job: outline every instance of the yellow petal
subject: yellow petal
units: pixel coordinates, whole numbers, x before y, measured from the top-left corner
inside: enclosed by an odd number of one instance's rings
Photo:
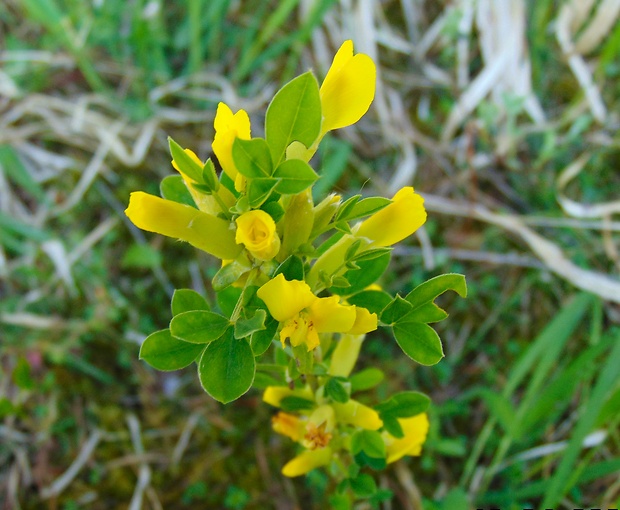
[[[274,278],[259,288],[257,292],[258,297],[264,301],[270,312],[273,317],[280,322],[285,321],[297,315],[300,311],[309,306],[318,299],[312,292],[310,288],[305,282],[297,280],[287,281],[281,273]]]
[[[378,325],[378,319],[376,313],[371,313],[365,308],[356,306],[355,309],[356,315],[354,324],[350,330],[347,333],[356,335],[360,335],[368,332],[376,330]]]
[[[367,111],[374,97],[376,80],[376,69],[374,63],[370,57],[364,54],[353,55],[353,44],[350,40],[344,42],[336,54],[330,68],[320,89],[321,102],[323,114],[322,133],[350,125],[358,121]]]
[[[284,323],[280,334],[280,338],[283,348],[285,345],[286,340],[289,340],[290,344],[295,347],[307,342],[308,336],[308,324],[305,318],[298,314]]]
[[[247,112],[240,110],[233,115],[232,111],[225,103],[219,102],[214,121],[215,135],[212,145],[212,148],[224,172],[235,182],[238,172],[232,156],[232,147],[233,143],[236,138],[245,139],[250,139],[250,121]]]
[[[383,423],[378,414],[375,410],[354,400],[351,399],[343,404],[337,403],[333,403],[333,406],[336,412],[338,422],[352,425],[369,430],[377,430],[383,426]]]
[[[341,333],[349,331],[355,322],[355,311],[354,307],[339,304],[339,296],[330,296],[332,297],[320,298],[314,301],[310,306],[308,310],[308,314],[317,332],[336,332]]]
[[[365,335],[358,335],[346,334],[341,336],[332,354],[328,374],[334,376],[348,377],[352,370],[358,358],[362,343],[364,339]]]
[[[326,447],[313,450],[307,450],[302,453],[287,463],[282,470],[282,474],[288,477],[296,477],[307,473],[313,469],[326,465],[329,463],[332,457],[332,451],[330,447]]]
[[[356,236],[371,239],[372,246],[379,247],[390,246],[404,239],[416,231],[426,220],[427,215],[423,204],[424,200],[420,195],[415,193],[413,187],[404,187],[394,195],[392,203],[361,223],[354,232]]]
[[[426,439],[429,428],[429,421],[426,412],[412,417],[398,419],[404,433],[404,437],[399,439],[392,436],[385,432],[382,435],[386,443],[387,461],[389,463],[396,461],[406,455],[415,456],[419,456],[421,453],[422,446]]]
[[[235,259],[243,248],[235,242],[235,236],[229,222],[191,207],[141,192],[135,192],[130,195],[129,207],[124,211],[128,217],[138,228],[182,240],[221,259]]]
[[[264,211],[260,210],[252,210],[243,214],[236,219],[237,230],[236,233],[236,242],[244,244],[246,248],[256,259],[264,261],[272,259],[278,252],[280,248],[280,240],[276,231],[276,226],[274,221],[270,215]]]
[[[298,388],[292,389],[286,386],[268,386],[263,393],[263,401],[275,407],[279,407],[282,399],[291,396],[299,397],[307,400],[314,401],[314,395],[308,387],[304,388]]]
[[[297,441],[301,440],[305,432],[305,427],[303,422],[298,416],[283,412],[279,412],[276,416],[272,417],[272,427],[275,432],[288,437],[297,442]]]

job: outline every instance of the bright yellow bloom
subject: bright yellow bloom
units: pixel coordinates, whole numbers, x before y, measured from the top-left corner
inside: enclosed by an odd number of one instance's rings
[[[298,442],[303,438],[305,431],[305,424],[298,416],[283,412],[279,412],[276,416],[272,417],[272,427],[274,431],[282,435],[284,435],[292,439],[293,441]]]
[[[356,317],[355,307],[340,305],[338,296],[323,298],[316,297],[305,282],[297,280],[287,281],[281,273],[258,289],[257,296],[264,301],[272,316],[279,321],[282,327],[280,337],[283,347],[287,338],[294,347],[305,343],[309,352],[317,347],[320,343],[318,334],[324,332],[336,332],[343,333],[348,331],[353,327]]]
[[[413,233],[426,222],[427,215],[423,204],[424,200],[420,195],[415,193],[413,187],[404,187],[395,194],[390,204],[361,223],[354,231],[355,236],[366,238],[372,241],[371,247],[381,247],[390,246],[404,239]]]
[[[254,258],[264,261],[272,259],[278,252],[280,248],[280,240],[276,231],[276,226],[272,217],[264,211],[260,210],[252,210],[242,214],[236,219],[237,229],[235,238],[237,243],[242,243]]]
[[[251,139],[250,128],[250,121],[247,112],[241,109],[237,113],[233,114],[231,109],[224,103],[219,102],[214,121],[215,135],[212,148],[224,172],[232,179],[235,184],[235,189],[240,192],[244,191],[245,185],[245,177],[239,173],[233,159],[232,152],[232,147],[233,143],[236,138],[247,140]]]
[[[221,212],[223,212],[221,207],[213,195],[207,195],[196,190],[192,185],[196,182],[181,171],[177,163],[173,159],[172,164],[182,177],[188,190],[197,206],[202,211],[216,216]],[[220,186],[216,194],[229,209],[235,202],[235,198],[231,192],[224,186]],[[184,151],[188,154],[193,161],[197,163],[201,168],[205,165],[192,150],[186,148]]]
[[[235,242],[235,234],[229,222],[215,216],[196,209],[190,206],[167,200],[142,192],[133,192],[130,196],[130,201],[125,213],[138,228],[188,242],[195,247],[205,251],[221,259],[233,259],[237,257],[243,248]]]
[[[329,365],[328,374],[334,376],[348,377],[352,370],[358,358],[359,354],[365,335],[346,334],[341,336],[331,356],[330,367]]]
[[[378,323],[378,318],[376,313],[372,313],[362,307],[355,306],[355,310],[356,314],[355,321],[351,329],[346,333],[354,335],[360,335],[377,329]]]
[[[310,401],[314,401],[314,395],[309,387],[292,389],[286,386],[268,386],[263,393],[263,401],[275,407],[280,407],[282,399],[292,396],[305,399]]]
[[[332,449],[328,446],[323,448],[319,448],[312,450],[306,450],[294,458],[285,465],[282,470],[282,474],[288,477],[294,477],[303,475],[316,468],[327,465],[332,458]]]
[[[334,58],[331,66],[320,88],[320,94],[323,116],[321,133],[348,126],[358,121],[367,111],[374,97],[376,82],[376,69],[374,63],[370,57],[364,54],[353,55],[353,44],[351,40],[347,40],[341,46]]]
[[[387,462],[391,463],[407,455],[412,456],[419,456],[421,453],[422,446],[426,439],[429,428],[429,421],[426,413],[422,413],[409,418],[402,418],[398,419],[404,433],[404,438],[396,438],[384,431],[382,436],[386,445],[386,450],[388,455]]]
[[[336,413],[336,422],[355,426],[369,430],[378,430],[384,425],[378,413],[373,409],[350,398],[346,403],[338,403],[334,402],[332,405]]]

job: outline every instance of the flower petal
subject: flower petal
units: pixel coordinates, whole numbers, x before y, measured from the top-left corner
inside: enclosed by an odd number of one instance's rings
[[[415,193],[413,187],[404,187],[394,195],[392,203],[362,222],[354,232],[356,236],[370,239],[373,247],[381,247],[390,246],[409,236],[425,223],[427,215],[423,204],[424,200],[420,195]]]
[[[376,80],[376,69],[374,63],[370,57],[364,54],[353,55],[353,42],[349,40],[344,42],[336,54],[330,68],[320,89],[321,102],[323,113],[322,133],[350,125],[358,121],[367,111],[374,97]]]
[[[293,317],[305,308],[309,306],[318,299],[312,292],[310,288],[304,281],[294,280],[289,281],[285,279],[284,275],[280,273],[274,278],[259,288],[257,292],[258,297],[264,301],[273,317],[280,322],[285,321]]]
[[[272,419],[272,427],[275,432],[288,437],[297,442],[301,440],[305,432],[305,427],[303,422],[298,416],[282,412],[278,412]]]
[[[276,226],[272,217],[264,211],[260,210],[252,210],[244,213],[236,219],[237,228],[236,235],[236,242],[244,244],[247,250],[257,259],[264,261],[272,259],[278,252],[280,248],[280,240],[276,231]]]
[[[426,439],[429,428],[429,421],[426,412],[409,418],[404,418],[398,419],[404,433],[404,437],[399,439],[392,436],[385,432],[382,435],[386,443],[387,461],[389,463],[396,461],[406,455],[415,456],[420,456],[422,446]]]
[[[236,179],[238,172],[232,156],[232,146],[235,139],[238,138],[247,140],[250,139],[250,121],[247,112],[240,110],[233,115],[232,111],[225,103],[219,102],[214,121],[215,135],[212,145],[212,149],[216,156],[223,170],[234,182],[240,186],[244,180],[241,180],[237,183]]]
[[[296,477],[307,473],[313,469],[326,465],[329,463],[332,457],[332,451],[330,447],[326,447],[313,450],[306,450],[285,465],[282,470],[282,474],[288,477]]]
[[[130,194],[130,201],[125,213],[136,226],[144,230],[189,242],[193,246],[222,259],[235,259],[243,248],[235,242],[235,235],[229,222],[186,205],[167,200],[142,192],[135,192]]]
[[[355,335],[360,335],[377,329],[378,323],[378,318],[376,313],[370,313],[367,309],[357,306],[355,308],[356,315],[354,324],[350,330],[346,332]]]
[[[332,404],[336,412],[338,422],[352,425],[369,430],[377,430],[383,426],[383,423],[378,413],[373,409],[352,399],[343,404],[339,403],[334,403]]]
[[[314,326],[318,332],[339,332],[343,333],[349,331],[355,322],[355,307],[339,304],[340,297],[336,296],[316,299],[310,306],[308,312],[310,318]]]
[[[263,401],[275,407],[279,407],[282,399],[291,396],[302,398],[310,401],[314,401],[314,393],[308,388],[310,387],[292,389],[286,386],[268,386],[263,393]]]
[[[348,377],[352,370],[358,358],[362,343],[366,335],[361,335],[343,334],[339,340],[332,354],[328,374],[334,376]]]

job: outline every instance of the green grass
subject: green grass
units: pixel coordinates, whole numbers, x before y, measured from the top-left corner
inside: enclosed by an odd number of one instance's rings
[[[0,4],[0,28],[3,38],[0,96],[14,84],[16,92],[0,99],[0,492],[14,508],[126,508],[135,496],[141,466],[149,465],[151,481],[142,496],[144,508],[279,508],[325,508],[326,475],[317,472],[306,479],[285,480],[278,472],[294,450],[270,431],[270,412],[253,391],[235,404],[220,406],[203,394],[192,370],[171,374],[157,373],[138,360],[139,343],[148,333],[167,326],[172,288],[194,288],[213,298],[208,282],[218,269],[214,261],[190,247],[137,231],[122,214],[132,190],[158,191],[159,180],[172,172],[166,141],[167,135],[207,156],[216,104],[222,99],[248,109],[257,135],[269,92],[312,65],[320,79],[343,36],[373,46],[372,32],[355,24],[371,18],[381,37],[377,46],[382,94],[359,127],[332,134],[316,158],[326,172],[316,189],[349,196],[372,189],[384,194],[410,143],[416,157],[414,186],[422,193],[478,204],[518,219],[561,248],[576,265],[618,281],[618,224],[613,214],[601,229],[600,218],[570,218],[558,204],[557,176],[569,164],[585,153],[591,162],[563,191],[573,200],[593,205],[618,200],[618,137],[613,115],[602,124],[595,121],[555,39],[556,1],[526,2],[527,40],[534,93],[549,121],[536,125],[516,96],[488,95],[465,118],[454,139],[441,142],[443,127],[462,95],[453,82],[458,65],[459,11],[448,11],[453,2],[378,2],[373,12],[348,12],[345,4],[329,0],[270,2],[189,1],[165,2],[9,0]],[[415,237],[397,250],[383,284],[391,291],[405,293],[422,280],[443,272],[458,271],[468,275],[469,299],[442,298],[451,318],[436,327],[445,342],[447,358],[433,368],[416,366],[372,336],[362,366],[380,365],[389,375],[375,391],[380,398],[403,388],[417,388],[433,398],[431,433],[422,456],[389,470],[381,485],[395,492],[393,508],[412,508],[412,484],[422,495],[426,509],[617,507],[620,503],[620,381],[620,333],[617,304],[580,290],[578,280],[561,277],[537,258],[530,244],[504,228],[452,210],[440,210],[430,196],[427,231],[437,264],[431,269]],[[586,59],[594,68],[593,79],[609,112],[620,108],[617,60],[620,32],[616,25]],[[414,28],[414,47],[443,12],[451,20],[440,38],[422,55],[410,54],[401,43]],[[90,439],[97,442],[89,457],[66,486],[46,499],[41,497],[76,461]],[[466,65],[473,79],[486,63],[478,45],[482,27],[472,31]],[[87,167],[95,170],[92,182],[79,185]],[[415,4],[419,17],[410,21],[402,13]],[[598,430],[600,441],[584,448],[584,440]],[[102,132],[117,134],[108,148]],[[79,192],[73,205],[65,200]]]

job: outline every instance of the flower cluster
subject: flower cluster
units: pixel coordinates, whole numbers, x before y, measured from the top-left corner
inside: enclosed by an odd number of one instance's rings
[[[428,430],[428,397],[416,392],[403,391],[372,407],[350,397],[353,392],[378,385],[380,369],[351,374],[366,334],[383,327],[408,357],[427,366],[438,362],[443,356],[441,341],[430,324],[448,316],[433,300],[448,289],[466,296],[465,279],[460,275],[441,275],[419,285],[403,297],[388,294],[375,285],[390,263],[392,246],[413,234],[426,220],[423,198],[407,185],[391,198],[329,195],[315,202],[312,187],[320,177],[309,164],[326,133],[354,124],[367,112],[375,94],[375,63],[365,54],[354,54],[351,40],[340,47],[321,86],[311,71],[296,78],[279,90],[267,108],[263,137],[252,137],[249,115],[242,109],[234,113],[228,105],[220,102],[214,119],[213,157],[204,161],[169,138],[172,163],[178,174],[163,179],[160,197],[140,192],[132,192],[126,214],[138,228],[183,241],[221,260],[221,268],[210,283],[219,296],[215,307],[190,288],[177,290],[172,298],[172,319],[168,328],[149,335],[141,346],[140,357],[159,370],[178,370],[196,362],[200,381],[205,391],[223,404],[239,398],[255,384],[265,389],[264,401],[281,409],[273,418],[273,429],[297,442],[303,451],[283,468],[284,475],[297,476],[322,465],[340,465],[340,478],[350,480],[353,487],[363,466],[378,469],[406,455],[419,455]]]

